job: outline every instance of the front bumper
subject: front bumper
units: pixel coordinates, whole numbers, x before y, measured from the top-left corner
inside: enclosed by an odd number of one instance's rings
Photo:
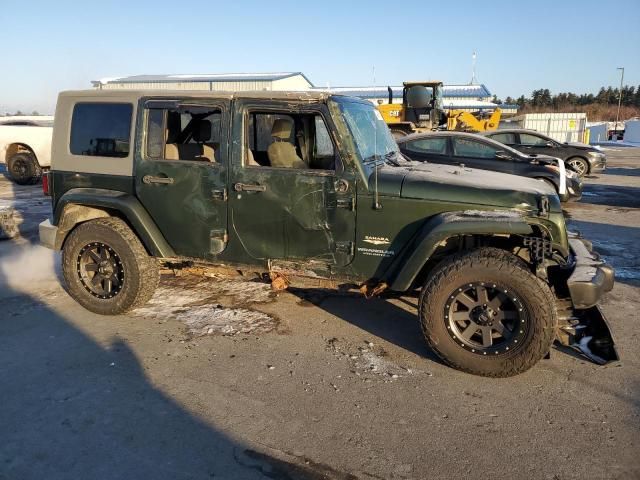
[[[586,309],[597,304],[602,295],[612,289],[614,284],[614,272],[613,268],[601,259],[597,253],[590,251],[584,241],[576,237],[568,239],[575,258],[575,267],[567,282],[568,287],[573,305],[575,309]]]
[[[615,343],[606,319],[597,304],[603,294],[611,290],[614,284],[614,269],[601,259],[597,253],[593,252],[589,243],[573,235],[569,240],[570,246],[574,255],[575,263],[573,270],[567,281],[567,285],[571,299],[570,304],[566,304],[564,310],[559,309],[560,327],[558,331],[558,340],[564,345],[572,347],[594,362],[602,365],[610,362],[620,360],[615,348]]]
[[[566,190],[565,194],[559,195],[561,202],[573,201],[577,201],[581,199],[582,195],[583,182],[578,178],[572,178],[566,177]]]
[[[590,173],[601,173],[605,171],[606,169],[606,164],[607,162],[606,157],[591,157],[589,158],[590,168]]]

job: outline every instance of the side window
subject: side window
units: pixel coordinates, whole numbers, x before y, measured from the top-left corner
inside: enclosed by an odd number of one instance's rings
[[[436,137],[434,138],[428,138],[407,142],[405,145],[406,150],[418,153],[445,155],[447,148],[447,137]]]
[[[74,107],[71,125],[70,146],[70,152],[75,155],[114,157],[124,158],[128,156],[130,149],[129,143],[133,108],[132,104],[108,103],[78,103]]]
[[[472,139],[462,138],[453,138],[454,152],[455,156],[463,157],[486,158],[495,158],[497,150],[491,146]]]
[[[175,109],[146,108],[146,143],[145,154],[146,158],[154,160],[179,160],[217,162],[221,161],[221,152],[226,146],[222,139],[221,128],[222,115],[220,110],[209,107],[187,106]]]
[[[252,111],[247,114],[246,129],[245,166],[325,170],[334,170],[336,156],[334,146],[326,124],[322,116],[316,113],[264,112],[258,112]]]
[[[520,133],[520,144],[528,146],[545,146],[548,141],[541,137],[536,136],[536,135]]]
[[[515,135],[514,133],[498,133],[490,136],[491,139],[504,144],[507,145],[512,145],[516,144],[516,140]]]

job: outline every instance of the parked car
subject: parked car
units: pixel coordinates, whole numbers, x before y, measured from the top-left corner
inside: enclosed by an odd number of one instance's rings
[[[597,148],[583,143],[561,143],[548,136],[534,130],[518,129],[506,129],[481,133],[485,136],[527,154],[549,155],[564,160],[581,178],[585,175],[604,171],[606,167],[606,154]]]
[[[41,178],[43,169],[47,169],[50,165],[51,143],[53,128],[53,117],[47,116],[13,116],[9,117],[0,117],[0,163],[6,163],[9,176],[15,182],[22,185],[38,183]]]
[[[582,182],[576,173],[565,169],[561,160],[544,155],[527,155],[495,141],[472,133],[456,132],[427,132],[407,136],[397,139],[401,152],[411,159],[416,161],[455,165],[463,164],[469,167],[522,176],[542,181],[552,186],[562,201],[577,200],[582,196]]]
[[[80,304],[96,314],[115,315],[143,305],[155,292],[162,263],[175,268],[197,264],[253,278],[271,278],[275,288],[291,285],[330,288],[357,286],[368,297],[388,291],[420,293],[418,315],[427,344],[449,365],[474,374],[503,377],[524,372],[547,354],[555,338],[599,362],[618,358],[604,317],[594,305],[614,284],[613,269],[589,251],[589,244],[568,233],[558,197],[540,182],[517,176],[405,161],[381,115],[370,102],[327,92],[185,92],[93,90],[61,93],[57,104],[52,151],[53,162],[43,186],[52,197],[53,217],[40,225],[40,243],[62,252],[62,272],[67,291]]]

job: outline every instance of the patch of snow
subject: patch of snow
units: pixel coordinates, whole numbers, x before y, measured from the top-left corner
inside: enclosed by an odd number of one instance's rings
[[[160,318],[173,318],[184,323],[192,335],[231,335],[253,333],[268,333],[277,327],[277,320],[267,314],[246,308],[252,304],[270,302],[274,296],[268,284],[254,282],[225,279],[217,279],[189,276],[169,278],[159,287],[150,301],[144,306],[133,311],[134,315]],[[225,307],[219,303],[228,303],[233,307]]]

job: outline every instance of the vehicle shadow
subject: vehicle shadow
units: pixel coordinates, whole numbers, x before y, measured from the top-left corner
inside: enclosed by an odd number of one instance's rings
[[[442,364],[441,360],[427,347],[416,316],[418,304],[418,298],[405,295],[388,295],[384,298],[365,299],[361,294],[353,293],[337,293],[331,290],[319,289],[301,289],[290,287],[288,291],[304,301],[309,302],[327,312],[371,334],[417,355],[428,359],[437,363]],[[407,309],[402,308],[394,303],[402,303],[406,305]]]
[[[620,186],[616,185],[594,184],[587,184],[584,189],[580,203],[617,207],[640,208],[640,187]]]
[[[252,450],[190,412],[151,382],[134,350],[116,332],[109,345],[101,345],[64,316],[41,301],[12,287],[2,266],[4,258],[0,258],[0,337],[3,345],[0,352],[0,478],[31,479],[195,479],[214,478],[291,480],[295,479],[354,478],[325,466]],[[84,322],[82,315],[74,315],[75,322]]]
[[[615,268],[615,281],[635,286],[640,286],[640,226],[622,226],[575,220],[571,218],[567,220],[569,230],[578,232],[582,236],[592,242],[595,251]]]
[[[607,168],[605,173],[608,175],[625,176],[630,176],[635,177],[640,176],[640,168],[632,168],[615,167],[611,168]]]

